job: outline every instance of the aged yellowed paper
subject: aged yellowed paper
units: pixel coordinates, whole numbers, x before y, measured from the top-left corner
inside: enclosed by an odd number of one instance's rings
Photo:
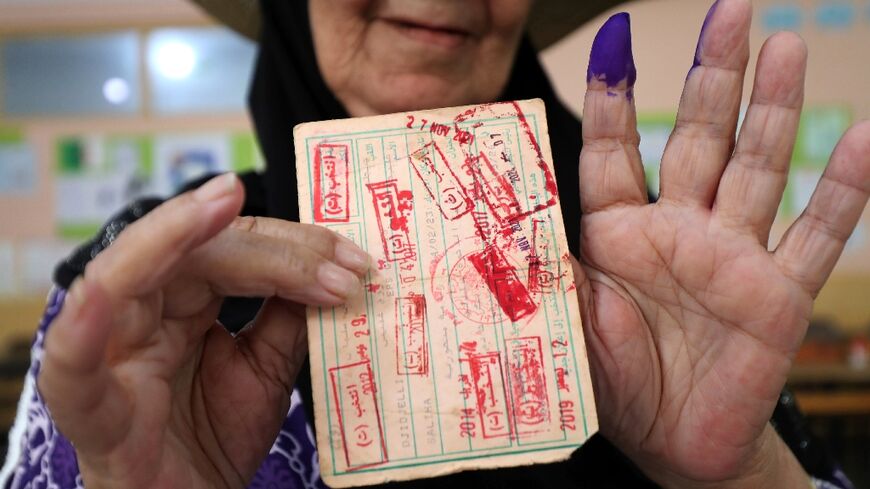
[[[365,293],[340,308],[308,308],[309,342],[317,440],[323,481],[336,488],[443,475],[457,471],[558,461],[564,459],[598,429],[575,287],[554,175],[543,101],[532,100],[304,124],[295,128],[301,221],[322,225],[355,241],[376,260],[365,282]]]

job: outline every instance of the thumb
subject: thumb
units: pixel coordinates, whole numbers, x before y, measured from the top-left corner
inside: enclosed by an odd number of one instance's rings
[[[39,391],[60,431],[76,446],[80,454],[103,453],[121,441],[129,429],[131,417],[132,403],[118,379],[111,373],[105,360],[105,352],[112,326],[112,312],[108,294],[94,281],[78,279],[65,298],[63,310],[49,329],[45,339],[45,350],[37,382]]]

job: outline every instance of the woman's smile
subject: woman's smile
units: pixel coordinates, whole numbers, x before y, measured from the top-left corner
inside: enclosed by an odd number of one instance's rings
[[[436,25],[429,23],[397,18],[382,19],[383,24],[393,31],[398,33],[414,42],[418,42],[426,45],[444,48],[449,51],[462,47],[472,36],[468,30],[458,27],[443,25]]]
[[[327,85],[351,115],[358,116],[446,106],[457,106],[497,99],[506,85],[525,22],[533,0],[310,0],[312,31],[319,68]]]

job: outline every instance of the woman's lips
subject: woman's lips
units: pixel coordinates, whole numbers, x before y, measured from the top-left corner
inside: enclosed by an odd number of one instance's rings
[[[386,23],[407,37],[423,43],[449,48],[456,48],[462,45],[470,36],[468,32],[455,28],[427,25],[412,21],[403,20],[385,19]]]

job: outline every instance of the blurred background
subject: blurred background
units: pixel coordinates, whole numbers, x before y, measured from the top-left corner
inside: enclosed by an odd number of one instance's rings
[[[29,345],[43,308],[54,265],[126,202],[144,195],[170,195],[184,182],[207,172],[259,170],[263,164],[244,105],[256,48],[253,43],[218,25],[184,0],[0,0],[0,458],[6,453],[6,433],[12,425],[23,376],[29,364]],[[838,266],[817,301],[813,321],[789,382],[814,431],[824,438],[857,486],[870,488],[870,216],[866,211]],[[870,0],[757,0],[752,38],[754,57],[766,36],[781,29],[796,31],[808,41],[810,54],[806,101],[789,182],[771,243],[773,247],[789,222],[803,209],[838,138],[851,123],[870,116]],[[632,13],[639,84],[636,93],[643,153],[650,187],[656,191],[659,160],[673,124],[683,81],[692,61],[699,28],[709,5],[700,0],[639,0],[618,7]],[[543,50],[542,57],[564,101],[580,113],[585,82],[586,59],[595,32],[609,11]]]

